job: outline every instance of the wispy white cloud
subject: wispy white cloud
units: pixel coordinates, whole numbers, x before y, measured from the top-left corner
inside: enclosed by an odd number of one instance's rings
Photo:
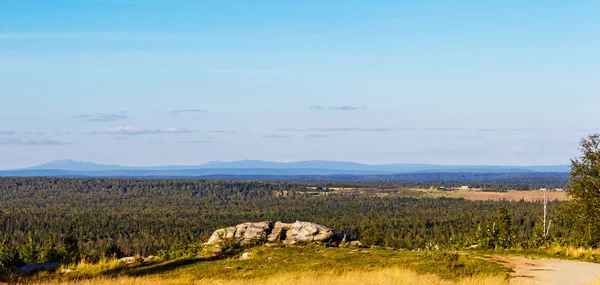
[[[176,115],[187,114],[192,114],[205,113],[208,111],[204,109],[179,109],[177,110],[173,110],[163,113],[164,114]]]
[[[306,138],[311,138],[315,139],[328,138],[330,137],[330,135],[318,134],[308,134],[310,135],[305,135]]]
[[[482,136],[457,136],[456,138],[461,139],[476,140],[483,139],[486,137]]]
[[[68,143],[62,141],[50,140],[45,140],[25,139],[0,139],[0,145],[11,145],[32,146],[54,146],[67,145]]]
[[[27,135],[43,135],[46,133],[44,132],[37,131],[35,132],[26,131],[24,132],[20,132],[20,134]]]
[[[357,130],[361,131],[368,132],[386,132],[394,130],[393,128],[360,128]]]
[[[116,121],[128,118],[128,117],[125,112],[121,112],[117,113],[101,114],[97,115],[87,114],[71,116],[71,118],[90,122],[105,122]]]
[[[539,131],[544,130],[546,129],[536,128],[513,128],[508,130],[513,131],[525,132],[529,131]]]
[[[106,131],[97,132],[91,131],[86,134],[95,134],[118,135],[138,135],[159,134],[176,134],[189,133],[194,132],[188,129],[180,128],[173,127],[164,129],[149,129],[136,127],[126,126],[124,127],[118,127],[109,129]]]
[[[374,128],[352,127],[300,127],[298,128],[286,128],[278,129],[279,132],[348,132],[352,131],[367,132],[386,132],[390,131],[397,130],[396,128]]]
[[[469,128],[457,127],[441,127],[437,128],[428,128],[425,130],[430,131],[461,131],[470,130]]]
[[[278,131],[283,132],[303,132],[310,131],[313,129],[309,127],[308,128],[300,127],[296,128],[286,128],[278,129]]]
[[[600,132],[600,128],[581,128],[576,130],[578,132],[592,133],[596,133]]]
[[[211,144],[220,143],[220,141],[216,140],[209,139],[205,140],[197,140],[181,141],[176,142],[179,144]]]
[[[280,135],[274,134],[276,135],[263,135],[262,138],[274,139],[285,138],[290,138],[294,136],[290,135]]]
[[[498,128],[478,128],[480,129],[475,129],[476,132],[509,132],[513,131],[518,132],[528,132],[541,131],[546,129],[536,128],[504,128],[506,129]]]
[[[320,127],[318,128],[312,128],[311,131],[320,132],[343,132],[354,131],[359,130],[359,128],[351,127]]]
[[[11,131],[0,131],[0,135],[15,135],[16,133],[17,132]]]
[[[309,107],[311,108],[309,109],[320,111],[326,110],[333,111],[347,111],[364,110],[368,108],[365,106],[353,106],[349,105],[333,106],[313,105]]]
[[[501,129],[493,128],[479,128],[481,129],[476,129],[477,132],[496,132],[501,131]]]

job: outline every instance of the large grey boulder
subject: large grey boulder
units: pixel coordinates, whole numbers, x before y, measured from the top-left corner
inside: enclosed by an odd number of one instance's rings
[[[249,222],[237,225],[237,226],[220,229],[216,230],[211,236],[207,242],[206,245],[212,246],[221,244],[225,241],[232,241],[240,245],[244,245],[254,240],[266,240],[273,227],[272,223],[269,221],[262,222]]]
[[[267,241],[267,245],[272,245],[275,243],[282,242],[287,245],[293,245],[299,243],[309,243],[337,241],[335,234],[332,230],[322,225],[309,222],[296,221],[295,223],[286,223],[278,222],[274,225],[268,221],[263,222],[249,222],[230,227],[219,229],[214,232],[206,243],[205,250],[215,255],[219,255],[223,253],[234,252],[238,247],[247,245],[256,240]]]
[[[20,268],[20,271],[25,272],[35,271],[40,270],[45,270],[52,271],[57,269],[61,266],[59,262],[53,262],[51,263],[44,263],[30,264]]]
[[[291,229],[293,224],[289,223],[284,223],[277,221],[273,229],[267,238],[268,242],[276,242],[281,241],[286,239],[287,231]]]
[[[309,222],[296,221],[286,233],[285,244],[294,244],[300,242],[306,243],[311,242],[326,242],[331,240],[334,236],[334,231],[322,225],[317,224]]]

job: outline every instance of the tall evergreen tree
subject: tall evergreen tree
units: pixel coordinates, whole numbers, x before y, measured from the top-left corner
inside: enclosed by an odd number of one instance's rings
[[[583,233],[582,240],[588,245],[596,247],[600,245],[600,134],[593,134],[581,140],[580,145],[582,156],[571,160],[572,166],[570,174],[570,186],[567,192],[572,198],[569,209],[570,215],[574,222],[575,230]]]
[[[30,233],[24,244],[23,244],[20,252],[21,258],[25,263],[29,264],[38,263],[39,253],[36,249],[32,238]]]

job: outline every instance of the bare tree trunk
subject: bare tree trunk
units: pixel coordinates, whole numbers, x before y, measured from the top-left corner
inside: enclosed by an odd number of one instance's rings
[[[549,222],[547,219],[547,209],[548,199],[546,194],[544,194],[543,207],[543,219],[542,217],[543,224],[543,234],[544,238],[547,238],[549,235],[550,228],[552,221],[550,220]]]

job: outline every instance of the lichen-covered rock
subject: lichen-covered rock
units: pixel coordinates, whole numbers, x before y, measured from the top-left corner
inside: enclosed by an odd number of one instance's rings
[[[271,221],[267,221],[263,222],[257,222],[255,223],[251,222],[240,224],[236,226],[216,230],[211,236],[207,242],[206,245],[212,246],[221,244],[225,241],[232,241],[240,245],[244,245],[254,240],[266,240],[273,227]]]
[[[334,231],[322,225],[317,224],[309,222],[304,222],[296,221],[287,232],[285,242],[287,244],[294,244],[298,242],[326,242],[330,240],[334,237]]]

